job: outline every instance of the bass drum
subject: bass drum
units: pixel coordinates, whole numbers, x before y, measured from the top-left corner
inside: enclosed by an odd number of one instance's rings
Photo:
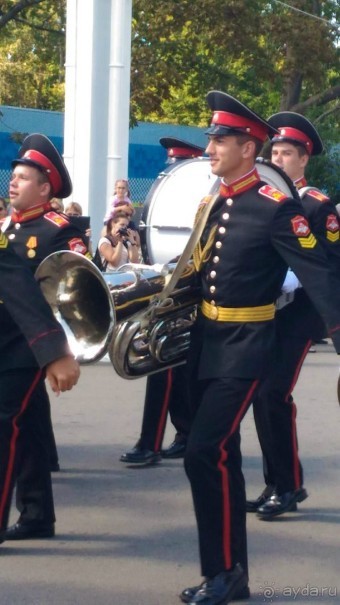
[[[180,255],[183,251],[191,233],[197,208],[202,198],[207,195],[215,193],[218,189],[220,179],[211,173],[209,158],[202,157],[180,162],[166,169],[160,174],[150,190],[146,199],[139,228],[141,237],[141,243],[144,262],[149,264],[160,263],[166,263]],[[283,171],[268,160],[257,158],[256,167],[262,181],[299,201],[299,196],[293,183]]]
[[[181,254],[191,233],[197,208],[201,199],[210,192],[217,179],[211,172],[209,159],[202,157],[177,162],[161,172],[151,188],[146,198],[139,226],[143,258],[144,262],[152,264],[157,263],[167,263]]]

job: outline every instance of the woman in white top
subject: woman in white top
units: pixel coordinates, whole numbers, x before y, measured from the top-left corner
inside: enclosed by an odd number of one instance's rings
[[[138,243],[136,237],[136,232],[128,228],[129,219],[124,213],[118,212],[115,216],[109,220],[106,226],[106,234],[99,239],[98,247],[102,263],[105,271],[115,271],[122,265],[129,262],[137,263],[139,259],[139,252]]]

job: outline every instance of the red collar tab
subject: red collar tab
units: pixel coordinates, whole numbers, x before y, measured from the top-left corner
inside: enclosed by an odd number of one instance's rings
[[[303,176],[294,181],[294,184],[295,186],[298,190],[302,188],[307,186],[307,181],[305,177]]]
[[[211,125],[218,125],[225,126],[232,129],[242,129],[246,133],[264,142],[268,136],[268,130],[265,126],[250,119],[234,114],[228,112],[220,111],[216,111],[213,115]]]
[[[41,216],[51,209],[50,201],[46,203],[34,206],[27,209],[23,211],[19,211],[13,210],[11,217],[11,221],[14,223],[23,223]]]
[[[295,128],[289,127],[281,127],[277,129],[279,130],[279,135],[275,135],[272,139],[272,143],[279,142],[283,137],[301,143],[305,147],[307,152],[311,155],[313,150],[313,143],[311,139],[303,132]]]
[[[260,177],[255,167],[252,171],[243,176],[239,179],[235,181],[228,185],[221,181],[220,188],[219,192],[221,196],[226,197],[231,197],[240,194],[254,186],[254,184],[260,181]]]
[[[168,156],[171,157],[188,157],[186,158],[198,157],[202,155],[202,152],[197,150],[198,151],[196,151],[189,149],[177,147],[173,147],[168,149]]]
[[[23,158],[31,160],[42,167],[47,174],[49,180],[54,194],[60,190],[62,186],[62,180],[61,176],[52,162],[44,155],[38,151],[34,150],[27,150],[24,155]]]

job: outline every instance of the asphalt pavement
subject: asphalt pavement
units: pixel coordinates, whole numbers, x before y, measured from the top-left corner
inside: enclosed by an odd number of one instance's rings
[[[197,536],[191,498],[182,460],[163,461],[158,466],[142,469],[127,469],[119,460],[119,456],[137,441],[141,423],[145,385],[145,379],[126,381],[116,375],[107,361],[84,367],[79,384],[72,392],[52,398],[54,424],[62,471],[53,475],[57,519],[56,537],[52,539],[5,543],[0,546],[0,605],[175,605],[179,603],[178,594],[185,587],[201,582],[198,558]],[[340,410],[336,395],[339,360],[331,345],[317,345],[317,352],[308,354],[295,393],[298,410],[299,446],[305,472],[305,486],[310,496],[296,511],[271,522],[259,521],[255,515],[248,514],[248,536],[251,598],[247,603],[266,603],[289,604],[340,603]],[[251,409],[242,424],[242,450],[248,497],[256,497],[263,489],[260,452]],[[169,422],[164,445],[171,443],[175,431]],[[17,512],[13,503],[11,522],[16,520]]]

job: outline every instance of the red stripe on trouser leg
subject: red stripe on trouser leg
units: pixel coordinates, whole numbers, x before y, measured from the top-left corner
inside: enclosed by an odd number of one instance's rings
[[[167,372],[167,377],[166,388],[161,410],[160,418],[156,435],[154,451],[158,452],[160,449],[164,434],[164,429],[168,411],[173,378],[172,371],[171,367]]]
[[[20,431],[17,422],[20,417],[25,411],[29,403],[30,398],[40,379],[42,374],[42,370],[39,370],[23,399],[18,413],[13,417],[12,424],[13,430],[9,446],[9,454],[3,490],[0,499],[0,528],[3,528],[3,524],[4,514],[10,493],[13,475],[18,437]]]
[[[295,371],[292,382],[288,391],[285,398],[285,404],[291,405],[292,409],[291,420],[291,443],[292,447],[293,467],[293,473],[294,479],[295,489],[301,488],[301,484],[300,465],[298,455],[297,435],[296,424],[297,409],[293,400],[291,403],[290,398],[291,394],[294,389],[300,374],[303,363],[313,341],[309,340],[306,345],[300,358]]]
[[[228,458],[228,453],[225,447],[229,439],[237,429],[253,397],[254,392],[258,385],[259,381],[257,380],[253,382],[253,383],[246,397],[242,403],[238,413],[235,418],[230,431],[226,438],[221,443],[219,447],[220,453],[220,458],[217,466],[221,473],[222,484],[223,512],[223,548],[225,565],[225,569],[232,569],[231,540],[231,529],[230,506],[229,483],[228,471],[225,463]]]

